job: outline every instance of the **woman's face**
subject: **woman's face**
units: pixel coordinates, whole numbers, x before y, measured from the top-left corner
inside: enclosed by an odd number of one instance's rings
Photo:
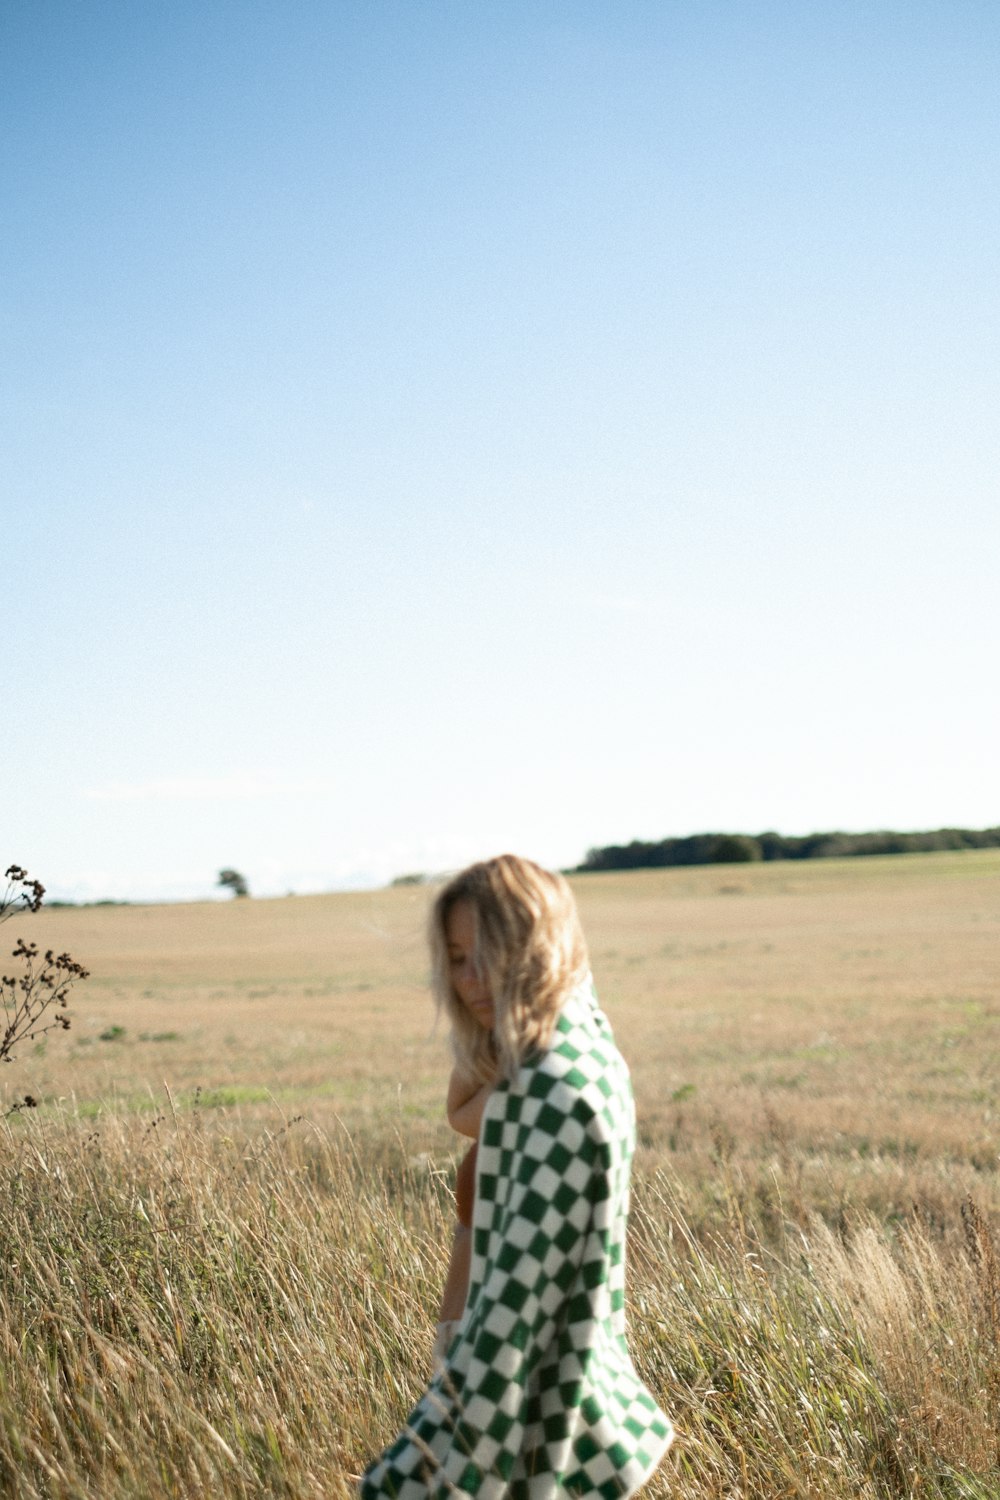
[[[445,938],[451,984],[455,994],[470,1013],[484,1028],[492,1028],[494,1021],[494,1010],[489,988],[475,961],[476,937],[476,920],[474,907],[468,899],[460,899],[452,904],[445,921]]]

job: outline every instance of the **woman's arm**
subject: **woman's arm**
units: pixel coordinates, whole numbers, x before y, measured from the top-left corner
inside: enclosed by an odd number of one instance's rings
[[[456,1325],[463,1313],[467,1299],[472,1243],[472,1219],[474,1207],[476,1163],[478,1147],[474,1144],[467,1152],[456,1173],[455,1192],[458,1223],[455,1230],[451,1254],[438,1320],[438,1331],[440,1337],[443,1323]]]
[[[458,1223],[455,1229],[448,1268],[438,1318],[438,1331],[447,1324],[453,1334],[465,1310],[469,1281],[472,1245],[472,1232],[470,1227]]]
[[[478,1139],[484,1107],[493,1087],[492,1082],[481,1084],[464,1074],[456,1067],[452,1072],[448,1087],[446,1105],[448,1122],[455,1131],[472,1139]]]

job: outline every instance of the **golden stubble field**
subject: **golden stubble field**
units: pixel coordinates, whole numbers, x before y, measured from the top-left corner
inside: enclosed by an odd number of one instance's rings
[[[825,1207],[851,1191],[902,1212],[918,1188],[930,1204],[970,1190],[995,1207],[1000,1129],[1000,852],[987,852],[588,875],[574,879],[600,995],[632,1068],[640,1121],[641,1166],[668,1159],[683,1178],[711,1158],[795,1176],[795,1191]],[[20,1056],[3,1080],[10,1098],[21,1088],[89,1116],[109,1111],[175,1108],[222,1111],[248,1125],[302,1115],[326,1129],[394,1136],[411,1153],[448,1151],[452,1143],[440,1109],[448,1063],[446,1037],[427,996],[424,932],[428,888],[402,887],[372,892],[192,905],[45,910],[6,927],[73,954],[92,971],[74,995],[72,1031]]]

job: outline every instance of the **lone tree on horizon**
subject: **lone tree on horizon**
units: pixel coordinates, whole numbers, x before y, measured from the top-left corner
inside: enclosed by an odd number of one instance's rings
[[[219,871],[217,885],[231,889],[236,898],[249,896],[249,888],[246,878],[236,870],[229,868],[225,868]]]

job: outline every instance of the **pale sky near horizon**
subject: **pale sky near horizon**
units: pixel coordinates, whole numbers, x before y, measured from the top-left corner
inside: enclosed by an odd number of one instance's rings
[[[0,11],[0,491],[5,559],[3,857],[67,898],[189,899],[212,895],[219,867],[236,866],[259,894],[377,884],[409,870],[442,870],[508,848],[559,866],[578,862],[589,846],[696,832],[997,825],[1000,306],[1000,6],[967,0],[781,3],[445,3],[177,0],[168,5],[32,0]]]

